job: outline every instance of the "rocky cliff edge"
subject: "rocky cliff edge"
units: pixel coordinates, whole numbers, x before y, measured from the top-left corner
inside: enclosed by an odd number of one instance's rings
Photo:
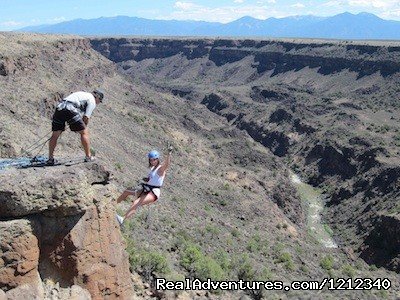
[[[100,164],[90,163],[66,167],[62,166],[42,168],[34,168],[18,170],[12,169],[0,173],[0,290],[0,298],[13,299],[25,298],[42,299],[57,292],[57,299],[131,299],[133,294],[128,255],[125,250],[125,244],[115,218],[115,208],[113,202],[115,187],[109,183],[110,175]]]

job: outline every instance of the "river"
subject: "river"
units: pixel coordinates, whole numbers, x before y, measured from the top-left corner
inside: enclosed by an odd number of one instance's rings
[[[332,232],[328,225],[323,223],[321,216],[323,212],[324,206],[324,202],[322,194],[320,190],[309,185],[303,182],[297,174],[291,174],[291,180],[297,189],[298,192],[303,203],[306,207],[307,213],[307,228],[312,236],[318,240],[321,244],[328,248],[336,248],[338,247],[332,237]]]

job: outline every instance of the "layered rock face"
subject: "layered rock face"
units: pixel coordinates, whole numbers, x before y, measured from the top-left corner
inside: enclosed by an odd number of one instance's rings
[[[80,164],[75,166],[27,169],[23,170],[8,170],[0,175],[1,186],[0,191],[0,216],[2,220],[0,224],[0,287],[9,299],[16,299],[27,290],[36,298],[41,299],[45,297],[46,289],[42,282],[56,283],[62,291],[58,295],[64,295],[65,299],[71,299],[79,295],[79,299],[131,299],[133,294],[128,257],[118,224],[115,219],[115,211],[111,198],[112,186],[108,184],[109,174],[104,168],[97,164]]]
[[[249,56],[253,57],[253,67],[256,67],[258,73],[273,70],[273,75],[292,71],[296,71],[306,68],[318,68],[318,73],[325,75],[336,73],[346,69],[359,73],[359,78],[379,72],[385,77],[396,73],[400,66],[398,61],[400,47],[396,46],[383,47],[379,45],[371,45],[341,44],[327,41],[315,42],[307,42],[276,40],[245,40],[221,39],[217,40],[211,39],[185,39],[177,40],[158,38],[138,39],[132,38],[105,38],[103,39],[91,39],[92,47],[114,62],[121,62],[130,60],[141,61],[147,59],[161,59],[180,54],[190,60],[206,57],[217,66],[237,62]]]

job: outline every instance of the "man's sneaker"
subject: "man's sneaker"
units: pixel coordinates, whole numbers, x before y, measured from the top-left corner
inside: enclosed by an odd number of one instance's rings
[[[91,162],[95,160],[95,157],[91,156],[87,157],[89,156],[85,157],[84,162]]]
[[[123,224],[124,218],[121,216],[117,214],[116,217],[117,220],[120,226],[124,225]]]
[[[54,166],[55,162],[55,159],[54,158],[50,158],[46,161],[46,165],[50,166]]]

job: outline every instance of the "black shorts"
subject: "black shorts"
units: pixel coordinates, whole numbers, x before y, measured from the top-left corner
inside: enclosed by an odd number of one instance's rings
[[[64,131],[65,129],[65,123],[67,122],[71,130],[75,132],[85,130],[86,126],[81,116],[78,112],[71,111],[66,109],[58,110],[56,108],[56,110],[53,116],[52,123],[52,131]]]

